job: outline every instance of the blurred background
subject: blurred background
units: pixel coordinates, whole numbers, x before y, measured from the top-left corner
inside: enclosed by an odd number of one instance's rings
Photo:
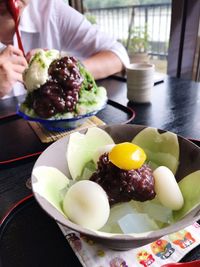
[[[199,38],[200,32],[199,28],[200,4],[200,0],[100,0],[68,0],[69,4],[84,14],[91,23],[96,25],[103,31],[114,37],[124,45],[128,52],[131,62],[142,61],[154,63],[158,72],[170,74],[172,76],[180,77],[199,81],[199,71],[200,45]]]
[[[149,61],[154,62],[158,71],[166,73],[167,69],[167,58],[171,20],[171,0],[162,0],[164,1],[156,0],[102,0],[101,2],[97,0],[84,0],[85,14],[90,21],[99,25],[103,31],[107,32],[124,44],[129,54],[131,61]]]

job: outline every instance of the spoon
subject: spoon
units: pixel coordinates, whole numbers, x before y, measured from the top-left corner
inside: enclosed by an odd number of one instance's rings
[[[161,266],[162,267],[200,267],[200,260],[196,260],[196,261],[189,262],[177,263],[168,263]]]
[[[13,18],[15,23],[15,29],[17,37],[18,45],[20,49],[23,53],[24,57],[25,56],[24,49],[22,44],[21,37],[19,33],[18,25],[19,23],[19,7],[17,1],[18,0],[8,0],[7,2],[7,6],[9,11]]]

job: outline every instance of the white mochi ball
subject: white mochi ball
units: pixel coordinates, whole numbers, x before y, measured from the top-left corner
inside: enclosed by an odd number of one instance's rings
[[[170,169],[164,166],[160,166],[154,170],[153,174],[155,181],[155,191],[157,195],[159,200],[163,206],[167,207],[173,210],[178,210],[183,207],[184,201],[181,191],[175,178],[174,175]]]
[[[63,208],[64,212],[71,221],[86,228],[97,230],[104,226],[108,219],[110,212],[110,208],[108,198],[106,193],[101,186],[94,182],[87,180],[83,180],[76,183],[70,187],[66,194],[64,198],[63,204]]]

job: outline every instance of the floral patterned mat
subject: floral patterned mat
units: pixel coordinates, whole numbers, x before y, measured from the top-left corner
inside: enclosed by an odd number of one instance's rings
[[[177,262],[181,260],[187,253],[200,244],[200,226],[198,223],[194,223],[194,224],[173,234],[167,235],[160,239],[154,242],[139,248],[126,251],[114,251],[105,247],[105,246],[98,244],[84,236],[82,236],[78,233],[71,230],[59,224],[58,224],[61,230],[81,263],[85,267],[134,267],[138,266],[149,267],[160,267],[165,264],[171,262]]]

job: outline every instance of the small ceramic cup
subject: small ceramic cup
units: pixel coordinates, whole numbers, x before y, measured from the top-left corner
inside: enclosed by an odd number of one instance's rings
[[[133,64],[129,64],[126,68],[127,76],[127,97],[129,101],[132,101],[138,103],[147,103],[151,102],[152,89],[154,84],[154,72],[155,68],[153,64],[147,63],[131,63]]]

